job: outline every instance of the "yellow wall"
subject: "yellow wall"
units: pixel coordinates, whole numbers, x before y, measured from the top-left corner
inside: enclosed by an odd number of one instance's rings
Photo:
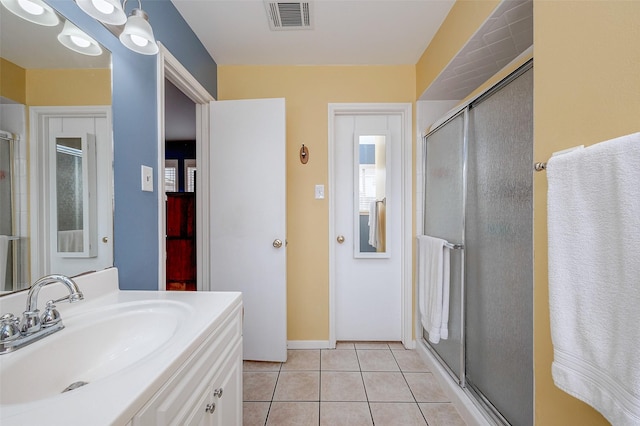
[[[111,69],[31,69],[26,71],[26,104],[30,106],[54,106],[111,105]]]
[[[26,104],[26,70],[0,57],[0,95],[19,103]]]
[[[451,9],[447,17],[416,65],[416,98],[419,98],[422,94],[477,30],[499,4],[501,0],[458,0]]]
[[[317,201],[314,197],[314,185],[319,184],[328,185],[328,103],[353,102],[413,102],[415,98],[415,67],[411,65],[397,66],[218,66],[218,94],[220,100],[235,99],[281,97],[286,98],[287,144],[287,222],[288,340],[328,340],[329,332],[328,219],[329,215],[327,199]],[[309,163],[303,166],[299,160],[299,149],[303,143],[310,149]]]
[[[111,69],[34,69],[26,70],[0,57],[0,95],[29,106],[52,106],[111,105]]]
[[[640,130],[640,1],[536,1],[534,3],[534,153],[536,161],[545,161],[556,151],[582,144],[588,145]],[[536,424],[545,426],[558,425],[608,425],[601,415],[590,407],[556,388],[551,377],[552,348],[549,327],[546,220],[546,199],[547,181],[544,173],[536,173],[534,184],[535,273],[534,318]]]

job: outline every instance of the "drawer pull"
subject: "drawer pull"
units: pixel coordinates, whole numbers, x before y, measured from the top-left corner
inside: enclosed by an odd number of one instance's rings
[[[205,407],[205,412],[208,412],[209,414],[213,414],[216,408],[216,404],[214,403],[210,403],[212,404],[207,404],[206,409]]]
[[[223,394],[223,387],[214,390],[214,397],[221,398]]]

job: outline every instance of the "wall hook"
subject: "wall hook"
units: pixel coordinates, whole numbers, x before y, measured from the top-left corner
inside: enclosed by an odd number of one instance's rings
[[[307,163],[309,159],[309,150],[303,143],[302,146],[300,149],[300,160],[302,164],[307,164]]]

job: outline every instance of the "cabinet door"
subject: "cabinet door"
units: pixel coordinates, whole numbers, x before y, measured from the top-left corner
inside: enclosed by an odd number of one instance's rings
[[[242,403],[243,399],[242,390],[242,345],[239,343],[230,356],[227,363],[221,370],[222,374],[215,380],[213,387],[214,399],[219,404],[219,408],[215,417],[214,425],[219,426],[242,425]]]
[[[242,346],[240,340],[236,345],[216,374],[204,395],[198,402],[197,407],[185,423],[189,425],[208,426],[242,426]]]

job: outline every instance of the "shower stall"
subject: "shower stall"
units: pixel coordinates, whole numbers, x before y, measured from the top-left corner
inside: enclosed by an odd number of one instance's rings
[[[449,373],[451,377],[495,423],[522,426],[533,425],[533,121],[533,63],[529,61],[509,76],[434,126],[424,138],[424,213],[423,234],[444,239],[458,247],[450,251],[450,282],[449,337],[436,344],[429,343],[427,331],[421,331],[424,344]]]

